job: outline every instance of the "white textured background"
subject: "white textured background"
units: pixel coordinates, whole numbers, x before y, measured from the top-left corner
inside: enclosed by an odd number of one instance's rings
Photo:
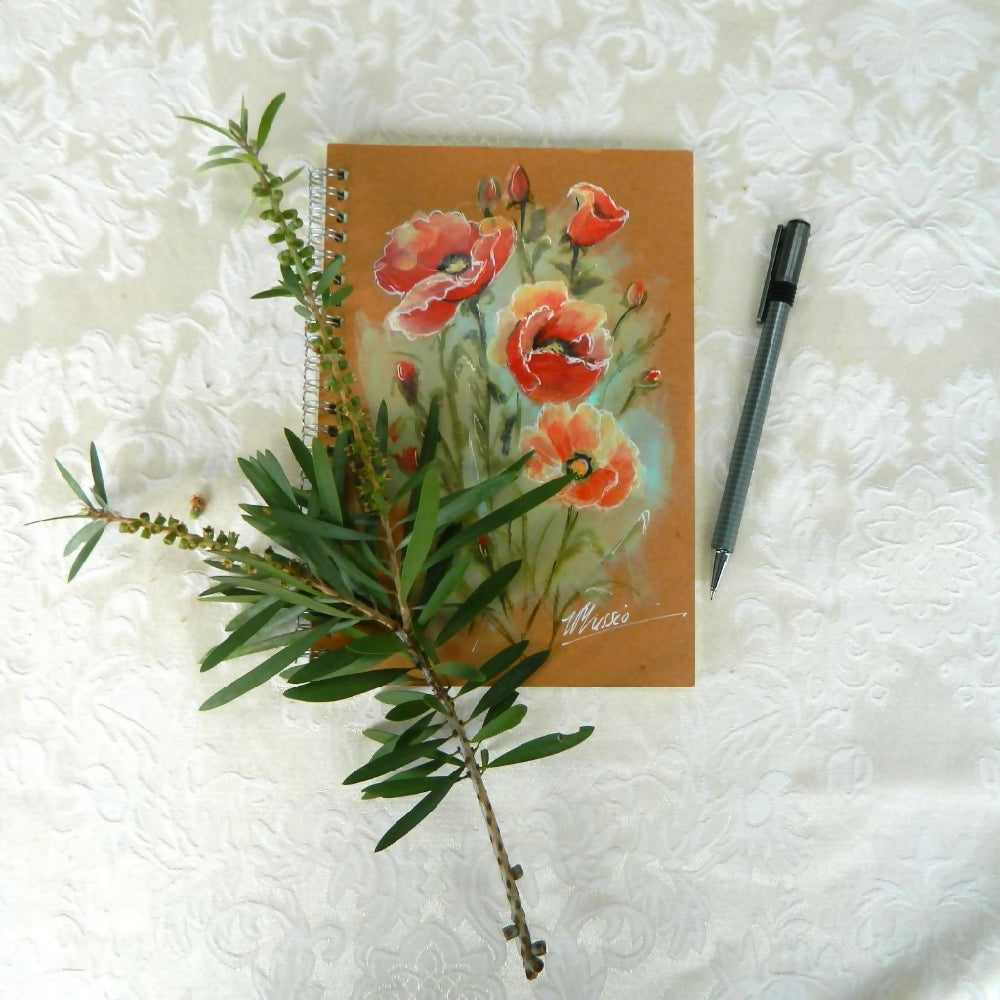
[[[558,1000],[830,1000],[986,1000],[1000,996],[1000,354],[996,313],[1000,258],[1000,8],[991,0],[440,0],[4,0],[0,7],[0,990],[2,1000]],[[219,680],[197,674],[196,660],[221,633],[221,611],[192,602],[204,579],[192,556],[113,535],[71,587],[60,552],[72,525],[23,526],[71,507],[52,457],[82,473],[88,441],[99,441],[120,508],[184,510],[191,492],[206,494],[212,524],[233,523],[244,493],[234,458],[249,449],[282,446],[279,426],[300,421],[301,345],[280,304],[245,301],[270,281],[270,254],[255,223],[238,228],[245,188],[227,171],[192,177],[207,140],[173,114],[231,115],[244,92],[257,114],[279,89],[290,95],[272,139],[272,163],[319,160],[325,140],[502,142],[695,148],[698,192],[698,487],[703,598],[709,536],[755,344],[752,321],[773,224],[801,213],[815,226],[737,555],[715,603],[700,605],[698,685],[694,691],[531,691],[527,732],[597,723],[595,737],[565,757],[489,775],[536,934],[549,942],[546,974],[530,987],[500,933],[502,895],[472,797],[455,794],[433,818],[385,855],[370,850],[399,807],[362,801],[338,780],[363,759],[371,702],[295,707],[266,689],[213,714],[195,711]]]

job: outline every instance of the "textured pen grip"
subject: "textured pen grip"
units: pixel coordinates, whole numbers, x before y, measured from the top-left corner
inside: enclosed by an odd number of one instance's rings
[[[790,305],[783,301],[772,301],[767,305],[758,347],[730,463],[729,471],[712,540],[712,549],[733,552],[769,401],[774,375]]]

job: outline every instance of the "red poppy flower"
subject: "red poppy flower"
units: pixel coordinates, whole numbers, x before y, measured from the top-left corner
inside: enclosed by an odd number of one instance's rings
[[[535,403],[565,402],[578,399],[588,394],[608,367],[611,351],[610,335],[604,326],[606,314],[600,306],[570,298],[565,284],[558,281],[546,281],[520,287],[498,317],[498,335],[492,351],[495,360],[508,366],[521,392]]]
[[[521,432],[521,452],[534,451],[524,469],[530,478],[546,482],[570,472],[577,478],[557,495],[566,505],[599,507],[605,509],[617,506],[627,498],[638,480],[639,462],[637,448],[620,428],[611,413],[585,404],[574,409],[564,403],[543,406],[536,425]]]
[[[422,213],[392,231],[381,255],[374,265],[375,279],[384,290],[402,296],[402,302],[387,316],[390,326],[411,339],[432,335],[442,329],[453,317],[460,303],[479,293],[490,283],[508,261],[514,248],[516,231],[512,222],[501,218],[488,218],[479,223],[470,222],[462,213],[433,211],[428,215]]]
[[[575,197],[578,207],[567,228],[567,234],[570,242],[579,247],[590,247],[616,232],[622,227],[629,217],[628,211],[618,206],[602,188],[588,183],[579,183],[570,188],[567,194]]]

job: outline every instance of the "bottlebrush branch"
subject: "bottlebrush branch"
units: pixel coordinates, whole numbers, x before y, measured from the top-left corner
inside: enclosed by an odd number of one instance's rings
[[[489,742],[519,725],[527,713],[518,688],[545,662],[547,651],[529,652],[527,641],[512,642],[481,665],[442,660],[440,647],[475,622],[502,596],[520,567],[516,560],[496,568],[465,598],[455,596],[478,545],[565,488],[574,478],[570,472],[504,500],[504,495],[531,457],[530,453],[471,487],[447,492],[438,469],[438,403],[429,405],[412,473],[393,488],[387,474],[387,411],[383,402],[374,422],[362,398],[342,341],[327,313],[350,295],[351,287],[337,284],[339,260],[322,269],[311,246],[298,235],[303,224],[297,210],[282,207],[285,188],[299,171],[280,177],[259,157],[285,95],[272,99],[252,136],[246,107],[225,125],[181,116],[224,137],[199,170],[232,165],[250,168],[254,175],[253,194],[264,204],[259,216],[274,227],[268,240],[278,248],[279,283],[254,297],[290,297],[304,320],[324,386],[333,400],[338,433],[333,447],[284,432],[299,475],[290,478],[272,452],[258,453],[238,463],[262,502],[243,506],[243,519],[272,543],[263,552],[241,545],[236,531],[194,530],[173,515],[122,514],[111,506],[97,447],[90,447],[92,485],[89,494],[61,462],[58,469],[83,507],[75,516],[88,521],[68,542],[64,554],[75,555],[68,577],[75,577],[109,527],[197,551],[214,573],[202,599],[236,606],[224,639],[204,655],[203,672],[253,654],[262,660],[230,681],[200,707],[205,711],[222,705],[280,676],[287,684],[282,695],[300,701],[331,702],[370,692],[387,707],[384,723],[364,733],[378,745],[368,762],[347,776],[344,783],[363,783],[362,798],[421,797],[386,832],[374,850],[388,848],[433,812],[457,784],[469,781],[480,805],[511,912],[503,935],[518,940],[525,975],[532,980],[543,970],[544,941],[532,940],[516,883],[523,869],[510,863],[484,781],[484,771],[558,754],[589,738],[593,727],[536,737],[491,758]]]

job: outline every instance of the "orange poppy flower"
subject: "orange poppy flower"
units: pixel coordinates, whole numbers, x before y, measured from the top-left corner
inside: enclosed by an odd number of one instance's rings
[[[578,247],[590,247],[616,232],[624,225],[629,216],[628,211],[617,205],[603,188],[589,183],[578,183],[569,189],[567,194],[576,197],[577,209],[567,228],[567,235],[571,243]]]
[[[558,497],[565,505],[594,506],[605,509],[617,506],[628,497],[637,481],[640,467],[637,448],[618,426],[612,414],[587,404],[572,409],[567,403],[543,405],[536,426],[523,429],[520,442],[522,452],[535,452],[524,467],[528,476],[543,483],[570,472],[577,478],[559,493]]]
[[[610,335],[605,327],[606,313],[601,306],[570,298],[565,284],[560,281],[545,281],[520,287],[514,294],[509,305],[500,311],[498,318],[498,335],[491,352],[497,362],[508,366],[521,392],[535,403],[565,402],[581,398],[590,392],[608,366],[611,354]]]
[[[375,280],[385,291],[402,296],[402,301],[388,316],[389,326],[411,339],[429,336],[440,331],[454,316],[461,302],[481,292],[496,276],[508,261],[514,248],[516,233],[513,223],[504,218],[488,218],[479,223],[471,222],[461,213],[433,211],[429,215],[421,213],[392,231],[381,255],[374,265]]]

